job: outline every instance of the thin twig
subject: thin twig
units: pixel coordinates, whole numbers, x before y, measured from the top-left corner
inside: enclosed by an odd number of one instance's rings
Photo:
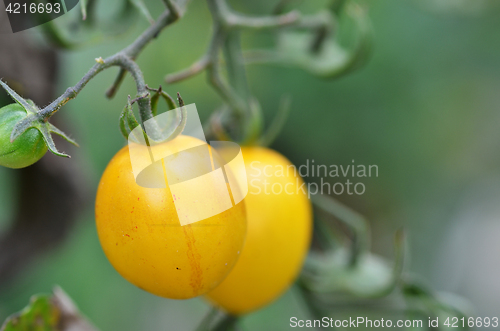
[[[200,73],[204,70],[208,70],[210,81],[221,96],[226,101],[233,93],[226,91],[224,87],[216,73],[207,69],[212,69],[211,65],[218,56],[219,46],[214,42],[221,36],[217,36],[218,30],[223,30],[227,35],[231,30],[240,28],[263,29],[277,28],[291,26],[300,29],[316,30],[330,33],[334,28],[333,17],[330,12],[325,10],[315,14],[309,15],[302,15],[298,12],[294,11],[286,14],[261,17],[250,17],[236,12],[230,8],[224,0],[208,0],[208,4],[214,20],[214,33],[211,44],[207,53],[189,67],[176,73],[165,76],[166,83],[175,83],[192,77]],[[259,56],[257,62],[280,62],[285,58],[273,56],[271,61],[267,56],[264,60]],[[317,43],[324,41],[322,37],[319,41],[311,46],[317,49],[322,46]]]
[[[56,112],[70,100],[74,99],[86,85],[89,81],[102,71],[110,67],[115,66],[121,67],[120,72],[114,84],[107,93],[108,96],[113,96],[124,77],[126,71],[130,72],[136,84],[138,97],[145,97],[148,93],[146,84],[141,70],[134,60],[144,47],[162,31],[167,26],[179,19],[179,12],[176,6],[171,3],[171,0],[164,0],[171,5],[163,12],[155,23],[151,26],[130,45],[121,51],[105,59],[100,58],[96,59],[97,63],[93,66],[75,86],[69,88],[59,97],[47,106],[39,111],[36,117],[46,120]],[[152,118],[150,102],[147,98],[141,98],[138,102],[142,122]],[[33,118],[25,118],[24,122],[33,120]],[[26,124],[21,121],[17,125],[22,126]]]
[[[109,57],[105,60],[97,59],[98,63],[92,67],[76,85],[67,89],[61,96],[39,112],[39,116],[43,118],[47,118],[51,116],[70,100],[76,97],[89,81],[102,71],[113,66],[119,66],[123,69],[131,73],[136,83],[139,96],[147,92],[146,85],[144,81],[143,75],[140,69],[134,61],[137,56],[147,44],[159,34],[165,27],[174,22],[179,18],[177,11],[166,10],[161,14],[156,23],[151,26],[129,46],[114,55]],[[151,111],[146,108],[144,102],[142,106],[142,112],[146,114]],[[121,76],[122,72],[118,75]]]
[[[94,78],[97,74],[106,69],[113,66],[118,66],[127,71],[130,72],[136,83],[138,94],[139,96],[147,92],[146,86],[142,72],[136,63],[128,56],[124,52],[120,52],[104,60],[102,58],[96,59],[97,63],[92,67],[76,85],[67,89],[63,94],[39,112],[38,116],[45,119],[51,116],[56,112],[70,100],[74,99],[92,78]],[[143,112],[147,113],[148,109],[142,109]]]
[[[179,13],[166,10],[160,16],[157,20],[156,23],[151,26],[129,46],[125,48],[122,52],[130,57],[135,59],[137,56],[152,39],[156,38],[161,31],[167,26],[179,19]]]
[[[267,16],[253,17],[240,14],[232,10],[228,5],[225,0],[214,0],[214,4],[218,9],[217,17],[223,25],[229,28],[242,28],[265,29],[269,29],[287,26],[294,24],[300,19],[300,14],[298,11],[294,11],[281,15]]]
[[[162,13],[156,22],[140,36],[130,45],[120,52],[122,52],[130,57],[135,60],[144,47],[153,39],[157,37],[160,32],[167,26],[176,21],[180,18],[178,8],[172,4],[171,6],[167,6],[168,9]],[[114,83],[108,90],[106,94],[107,98],[112,98],[115,94],[119,87],[125,75],[120,71]],[[163,0],[167,3],[171,3],[171,0]],[[172,7],[176,10],[171,10]]]
[[[172,84],[189,78],[193,77],[198,74],[205,70],[210,63],[209,57],[205,55],[201,58],[195,62],[189,67],[179,72],[170,74],[165,77],[165,81],[169,84]]]
[[[225,37],[225,33],[222,28],[214,18],[214,31],[211,43],[207,54],[210,60],[206,70],[207,70],[208,80],[224,101],[228,103],[237,114],[243,114],[247,106],[236,93],[233,89],[224,82],[220,74],[219,52]]]
[[[180,18],[181,16],[181,12],[179,8],[173,1],[169,0],[163,0],[164,3],[167,8],[176,19]]]
[[[234,87],[235,90],[242,99],[248,102],[250,95],[244,63],[241,49],[240,32],[238,31],[229,31],[222,46],[230,85]]]

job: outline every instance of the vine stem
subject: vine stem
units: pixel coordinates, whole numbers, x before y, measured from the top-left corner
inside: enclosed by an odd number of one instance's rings
[[[196,75],[200,73],[207,68],[210,63],[210,59],[206,55],[201,58],[195,62],[188,68],[177,73],[169,74],[165,77],[165,81],[169,84],[171,84],[187,79]]]
[[[226,34],[219,22],[214,18],[214,31],[207,55],[209,59],[208,64],[206,68],[209,82],[227,104],[231,106],[234,111],[239,114],[243,114],[245,111],[246,105],[243,99],[236,93],[234,89],[223,81],[220,71],[220,66],[219,53],[224,41]]]
[[[166,83],[174,83],[190,78],[206,70],[209,83],[229,107],[227,112],[217,117],[217,121],[211,123],[218,123],[217,127],[222,128],[226,126],[224,122],[234,121],[242,130],[243,134],[239,137],[233,137],[226,132],[222,135],[238,140],[246,144],[253,144],[258,140],[261,133],[262,125],[261,121],[262,117],[259,105],[254,101],[248,86],[245,61],[241,47],[240,33],[242,29],[262,30],[267,29],[277,29],[291,27],[298,29],[318,30],[318,38],[313,45],[314,49],[319,50],[325,38],[333,29],[333,15],[326,10],[313,15],[303,15],[298,11],[292,11],[282,14],[280,9],[275,15],[261,16],[252,16],[244,15],[232,9],[226,0],[206,0],[213,20],[213,30],[212,39],[206,53],[188,68],[176,73],[165,76]],[[222,75],[220,54],[222,50],[224,57],[223,63],[227,73],[227,81]]]
[[[115,66],[119,66],[121,70],[118,77],[114,85],[107,94],[111,96],[115,93],[118,86],[125,75],[123,71],[128,71],[132,76],[136,84],[137,90],[137,97],[141,98],[138,102],[142,122],[152,118],[152,114],[149,99],[145,98],[149,93],[141,70],[134,60],[150,41],[158,36],[159,33],[167,26],[177,21],[180,17],[180,9],[170,0],[164,0],[167,8],[160,16],[155,23],[151,26],[129,46],[115,54],[105,59],[100,58],[96,59],[96,63],[83,77],[75,86],[69,88],[59,97],[47,106],[40,110],[37,115],[41,119],[46,120],[50,117],[69,101],[75,98],[83,89],[90,80],[105,69]]]
[[[220,44],[216,42],[219,37],[220,30],[228,31],[242,29],[250,29],[254,30],[273,29],[292,27],[299,29],[326,31],[332,31],[335,25],[334,18],[330,12],[326,10],[310,15],[304,15],[297,11],[292,11],[281,15],[281,8],[273,15],[269,16],[255,17],[244,15],[232,10],[224,0],[207,0],[208,5],[214,21],[214,30],[212,41],[206,54],[199,59],[189,67],[178,72],[170,74],[165,77],[165,81],[170,84],[179,82],[192,77],[206,70],[211,77],[211,83],[221,96],[227,102],[227,97],[231,97],[231,93],[221,89],[220,82],[216,79],[212,81],[215,74],[210,72],[211,64],[218,65],[214,63],[218,56]],[[281,0],[285,4],[290,0]]]
[[[97,58],[96,63],[75,86],[69,88],[59,97],[47,106],[39,111],[38,115],[42,118],[46,119],[51,116],[69,101],[75,98],[83,89],[89,81],[102,71],[113,66],[118,66],[127,71],[130,72],[136,84],[138,93],[138,97],[144,96],[149,93],[146,88],[146,84],[142,72],[137,64],[128,56],[124,52],[120,52],[104,60],[101,58]],[[141,115],[147,116],[148,110],[143,102],[141,109]]]
[[[233,117],[243,129],[243,140],[246,138],[248,130],[244,122],[249,123],[253,119],[250,101],[251,96],[248,85],[241,49],[241,43],[239,35],[239,31],[235,30],[231,21],[230,11],[225,1],[215,0],[207,0],[208,6],[212,16],[214,24],[214,38],[209,48],[207,55],[209,59],[207,68],[207,72],[210,82],[214,88],[230,107]],[[221,49],[223,51],[228,77],[227,83],[222,79],[220,71],[220,62],[219,58]]]

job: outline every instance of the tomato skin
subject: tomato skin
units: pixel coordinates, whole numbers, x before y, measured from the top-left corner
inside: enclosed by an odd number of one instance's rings
[[[247,239],[240,258],[228,277],[215,289],[205,296],[213,304],[234,315],[241,315],[258,309],[272,302],[288,289],[295,280],[299,273],[309,248],[312,232],[312,208],[306,193],[298,189],[303,182],[299,175],[295,175],[293,170],[287,171],[287,167],[291,165],[290,161],[275,151],[260,147],[246,147],[242,149],[249,183],[249,193],[244,200],[246,204],[248,221]],[[288,194],[284,191],[280,194],[274,194],[272,189],[275,184],[275,192],[279,192],[279,187],[294,193]],[[283,167],[283,176],[276,176],[276,171]],[[267,180],[267,195],[264,180]]]
[[[181,226],[169,188],[145,188],[136,184],[131,167],[129,147],[123,147],[110,162],[101,179],[98,189],[96,201],[96,225],[102,247],[107,257],[116,270],[126,279],[135,285],[155,295],[173,299],[186,299],[201,295],[214,288],[225,278],[236,262],[242,249],[246,234],[246,214],[244,201],[219,214],[195,223]],[[198,140],[185,136],[180,136],[172,141],[153,147],[172,151],[183,150],[197,144]],[[147,148],[136,144],[134,148]]]
[[[32,165],[45,155],[48,149],[41,133],[35,128],[30,128],[13,142],[10,142],[10,137],[15,124],[28,115],[20,104],[10,104],[0,109],[0,165],[10,168],[17,169],[26,167]]]

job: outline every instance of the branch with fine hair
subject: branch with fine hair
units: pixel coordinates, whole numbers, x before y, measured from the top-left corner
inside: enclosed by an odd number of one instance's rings
[[[200,73],[205,70],[210,63],[210,58],[206,55],[195,62],[189,67],[176,73],[169,74],[165,77],[165,81],[169,84],[172,84],[192,77]]]
[[[132,76],[136,84],[137,92],[137,96],[141,98],[138,102],[141,119],[145,121],[152,118],[152,114],[149,99],[144,98],[149,93],[141,70],[134,60],[138,55],[152,39],[156,38],[161,31],[166,27],[179,19],[180,15],[180,9],[170,0],[163,0],[167,5],[167,9],[160,16],[155,23],[151,26],[129,46],[115,54],[105,59],[100,58],[96,59],[97,63],[90,69],[76,85],[67,89],[61,96],[32,116],[31,115],[18,122],[12,133],[11,137],[12,141],[29,128],[31,123],[35,120],[46,120],[50,117],[69,101],[75,98],[83,89],[89,81],[102,71],[113,66],[119,66],[121,69],[118,77],[115,81],[114,86],[108,91],[107,96],[113,96],[125,75],[125,72],[129,72]]]
[[[255,30],[272,29],[290,27],[295,27],[311,29],[315,29],[323,27],[331,28],[332,17],[329,13],[329,11],[322,11],[316,14],[309,15],[305,15],[296,10],[283,14],[264,16],[250,16],[241,14],[229,7],[226,0],[209,0],[217,9],[217,18],[221,24],[225,26],[227,29],[246,28]]]
[[[209,7],[211,11],[213,18],[221,28],[219,29],[229,30],[245,28],[257,30],[289,27],[293,27],[298,29],[317,30],[323,33],[330,32],[334,30],[333,16],[327,11],[321,11],[315,14],[307,15],[303,15],[296,11],[294,11],[281,15],[258,17],[245,16],[232,10],[224,0],[208,0]],[[187,68],[177,72],[169,74],[165,77],[165,81],[169,84],[176,83],[190,78],[208,69],[211,78],[216,84],[212,84],[220,93],[224,100],[230,94],[220,90],[220,83],[217,78],[216,73],[210,72],[209,67],[214,62],[210,55],[213,46],[212,42],[207,53]]]
[[[234,91],[232,87],[225,83],[222,79],[220,72],[220,67],[219,52],[224,41],[226,32],[222,28],[214,16],[214,30],[212,39],[207,54],[209,60],[206,67],[209,82],[225,102],[233,108],[236,112],[241,114],[245,112],[246,105],[240,96]]]

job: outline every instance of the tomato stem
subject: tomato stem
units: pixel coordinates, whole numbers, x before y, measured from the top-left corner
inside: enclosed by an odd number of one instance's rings
[[[62,95],[47,106],[39,111],[39,116],[43,118],[47,118],[51,116],[69,101],[75,98],[92,78],[104,70],[114,66],[120,67],[121,69],[115,82],[106,94],[111,98],[115,93],[124,77],[126,72],[130,73],[136,83],[137,93],[137,97],[143,97],[148,94],[147,88],[142,71],[134,60],[150,41],[155,38],[164,28],[177,21],[180,17],[180,12],[176,5],[172,4],[172,0],[163,0],[167,5],[167,9],[160,16],[155,23],[151,26],[129,46],[117,53],[103,60],[101,59],[92,67],[76,85],[67,89]],[[138,101],[142,119],[146,120],[152,117],[149,99],[143,98]]]
[[[305,15],[295,10],[282,14],[288,1],[282,0],[275,10],[273,15],[263,16],[252,16],[240,14],[229,6],[226,0],[206,0],[213,19],[213,30],[212,39],[206,53],[188,68],[166,76],[165,81],[170,84],[190,78],[204,71],[207,71],[208,81],[227,105],[227,113],[219,114],[211,122],[213,132],[248,145],[259,144],[269,144],[278,134],[281,129],[285,112],[276,116],[276,122],[271,125],[270,130],[261,137],[261,111],[252,97],[247,82],[245,64],[254,63],[276,63],[297,65],[324,77],[336,77],[358,67],[366,57],[371,35],[365,12],[350,9],[349,13],[354,15],[358,24],[360,33],[358,47],[351,52],[347,52],[344,61],[338,61],[329,66],[324,65],[322,50],[335,30],[337,16],[344,0],[339,0],[332,4],[332,8],[323,10],[315,14]],[[311,52],[310,56],[300,59],[292,58],[290,52],[284,52],[277,47],[276,50],[261,50],[246,52],[241,52],[240,30],[245,29],[259,30],[272,29],[279,30],[286,28],[313,31],[312,38],[306,47],[306,52]],[[226,82],[221,73],[222,63],[227,70],[228,78]],[[221,49],[224,54],[224,63],[220,58]],[[234,129],[225,131],[225,127]]]

